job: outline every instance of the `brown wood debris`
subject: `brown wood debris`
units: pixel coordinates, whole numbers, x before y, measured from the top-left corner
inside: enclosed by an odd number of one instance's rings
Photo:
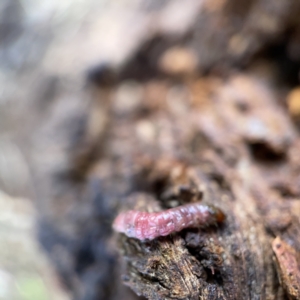
[[[299,257],[299,253],[292,247],[278,237],[272,243],[273,250],[276,256],[279,272],[279,274],[282,284],[286,290],[288,295],[290,299],[300,299],[300,280]]]
[[[222,300],[274,300],[299,299],[300,237],[300,174],[299,77],[300,66],[299,47],[299,1],[231,1],[204,1],[201,10],[195,1],[170,1],[187,5],[197,7],[193,21],[184,31],[176,34],[155,26],[154,35],[147,32],[130,58],[117,67],[101,66],[90,71],[86,86],[57,84],[57,91],[41,116],[34,122],[27,155],[33,177],[39,225],[39,239],[55,265],[62,281],[76,299],[85,300],[147,299],[154,300]],[[114,218],[121,210],[136,209],[154,212],[197,201],[218,207],[227,215],[223,224],[196,228],[187,228],[178,233],[148,241],[141,241],[113,232],[111,226]],[[152,10],[157,20],[167,21],[158,8]]]
[[[115,281],[101,281],[101,293],[115,297],[123,293],[119,283],[120,272],[124,283],[139,295],[151,300],[170,299],[278,299],[283,300],[295,295],[294,279],[286,280],[287,263],[279,250],[275,248],[279,268],[275,268],[272,242],[276,236],[290,244],[294,252],[284,251],[285,255],[292,257],[291,253],[299,254],[300,248],[300,201],[299,133],[288,112],[276,99],[277,92],[258,80],[256,75],[238,72],[224,79],[213,76],[189,78],[180,82],[176,80],[152,80],[141,83],[121,82],[106,92],[110,100],[109,116],[104,128],[99,133],[99,146],[87,147],[92,152],[81,151],[80,144],[87,145],[90,127],[88,122],[82,134],[72,145],[79,145],[72,159],[89,157],[88,164],[76,164],[77,168],[64,169],[58,164],[53,183],[69,178],[72,189],[63,184],[59,194],[48,185],[48,196],[55,192],[56,201],[45,209],[45,216],[41,222],[44,232],[50,228],[54,233],[60,228],[62,236],[70,238],[70,242],[63,247],[74,253],[77,258],[76,276],[98,276],[111,269]],[[195,229],[186,229],[170,236],[142,242],[119,234],[112,240],[111,221],[120,210],[137,209],[152,212],[196,201],[220,207],[227,217],[223,224]],[[58,260],[57,264],[62,268],[72,270],[73,266],[67,261]],[[116,259],[116,248],[121,254],[121,268]],[[91,260],[82,265],[78,263],[86,256]],[[155,95],[156,104],[149,99],[149,95]],[[46,220],[56,220],[52,225],[45,224]],[[43,151],[34,157],[47,157]],[[100,146],[101,152],[95,156],[94,151]],[[298,261],[294,260],[294,269],[299,268]],[[46,237],[42,237],[43,244],[50,242]],[[79,177],[80,172],[87,173],[87,177]],[[85,291],[83,283],[79,291]],[[65,148],[58,148],[62,154]],[[61,257],[53,254],[56,260]],[[53,240],[54,245],[61,242]],[[282,242],[282,247],[289,248]]]

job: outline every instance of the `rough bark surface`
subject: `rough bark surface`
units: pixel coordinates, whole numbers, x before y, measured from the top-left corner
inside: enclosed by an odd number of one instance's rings
[[[178,89],[171,106],[162,96],[159,109],[151,111],[141,122],[142,129],[129,129],[123,138],[124,145],[130,138],[135,159],[131,162],[133,169],[138,169],[134,183],[139,180],[136,188],[144,193],[124,201],[128,209],[130,203],[135,202],[138,207],[151,210],[149,194],[160,203],[162,209],[201,199],[204,203],[216,205],[224,211],[227,217],[223,226],[204,228],[197,230],[187,229],[170,237],[160,238],[155,241],[143,242],[123,237],[121,241],[122,254],[125,259],[126,271],[125,282],[139,294],[149,299],[285,299],[281,287],[284,287],[289,297],[297,297],[299,271],[296,256],[299,251],[299,210],[297,174],[299,154],[296,130],[284,109],[274,101],[274,94],[253,77],[248,75],[236,74],[224,81],[214,78],[197,79],[182,83],[165,82],[167,89]],[[283,251],[271,251],[274,238],[283,240],[290,245]],[[202,84],[201,94],[193,93],[193,87]],[[276,275],[276,264],[281,272]],[[116,132],[127,126],[122,125]],[[278,274],[282,284],[278,281]],[[200,81],[205,80],[205,85]]]
[[[145,34],[136,41],[136,50],[121,64],[113,67],[101,64],[88,72],[87,84],[77,79],[69,82],[60,78],[48,81],[39,101],[33,104],[35,115],[29,126],[30,140],[23,141],[27,149],[25,155],[30,164],[39,215],[39,239],[56,267],[61,279],[76,299],[87,300],[144,298],[153,300],[178,299],[253,299],[271,300],[300,299],[300,138],[299,131],[300,101],[299,88],[300,44],[299,5],[298,1],[245,1],[205,1],[199,6],[198,1],[187,1],[182,9],[182,1],[154,1],[149,13],[156,22],[151,35],[144,24]],[[226,214],[224,224],[184,230],[169,236],[143,242],[113,232],[111,226],[113,219],[121,210],[136,209],[150,212],[163,210],[196,201],[219,207]],[[184,30],[178,31],[175,13],[189,11],[187,20],[181,24]],[[123,283],[136,293],[125,288]]]
[[[77,168],[59,171],[50,186],[42,187],[43,191],[56,192],[58,183],[63,181],[61,196],[50,202],[41,221],[41,240],[48,251],[54,247],[49,244],[49,233],[57,238],[56,229],[62,233],[62,241],[69,237],[69,245],[64,245],[76,256],[76,266],[60,260],[63,256],[53,252],[53,258],[64,273],[68,267],[71,276],[74,266],[85,290],[84,276],[99,278],[103,294],[118,297],[113,289],[109,294],[113,279],[118,283],[118,269],[113,249],[121,249],[123,265],[123,281],[139,295],[152,299],[298,299],[299,275],[298,255],[300,250],[299,237],[300,190],[299,181],[299,136],[287,109],[276,101],[275,86],[261,81],[253,74],[236,72],[224,80],[213,75],[199,78],[152,80],[141,83],[123,82],[110,89],[105,87],[110,107],[110,116],[100,130],[93,134],[91,122],[84,121],[85,131],[77,131],[78,120],[75,113],[73,126],[62,126],[74,130],[75,142],[65,147],[74,147],[73,156],[69,157]],[[157,211],[195,201],[200,201],[220,207],[227,217],[223,225],[196,229],[187,229],[170,236],[144,242],[122,236],[116,246],[115,241],[110,241],[112,216],[122,209],[136,209],[148,211]],[[107,291],[103,290],[105,280],[101,277],[112,271],[114,267],[117,274],[107,278]],[[48,146],[34,155],[34,159],[44,159],[48,150]],[[93,150],[101,138],[101,150],[94,159]],[[98,135],[95,146],[86,137]],[[71,188],[65,186],[65,176],[71,180]],[[79,284],[75,282],[67,282],[74,290]],[[79,175],[88,170],[89,178],[83,178]],[[78,231],[73,232],[70,222],[74,222]],[[64,132],[56,128],[56,137]],[[87,154],[92,165],[86,165]],[[54,245],[62,243],[54,240]],[[47,219],[56,221],[47,223]]]

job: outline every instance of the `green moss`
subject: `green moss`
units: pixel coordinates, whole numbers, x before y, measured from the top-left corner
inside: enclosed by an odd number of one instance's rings
[[[45,285],[42,280],[39,276],[31,275],[32,274],[18,278],[16,283],[18,288],[18,292],[20,297],[20,300],[49,300],[49,293]]]

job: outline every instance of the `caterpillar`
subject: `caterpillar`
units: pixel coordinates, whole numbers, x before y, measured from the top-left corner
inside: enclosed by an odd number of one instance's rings
[[[117,216],[113,223],[113,227],[115,231],[123,233],[130,237],[136,238],[140,240],[144,240],[148,239],[151,240],[161,236],[166,236],[174,232],[178,232],[185,228],[192,228],[220,223],[225,220],[225,215],[220,209],[213,206],[201,204],[198,202],[180,206],[159,212],[151,213],[133,210],[122,212]]]

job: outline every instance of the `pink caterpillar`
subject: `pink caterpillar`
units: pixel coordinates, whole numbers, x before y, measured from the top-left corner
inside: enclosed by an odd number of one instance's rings
[[[178,232],[185,228],[197,227],[207,225],[224,222],[225,216],[221,210],[213,206],[203,205],[198,202],[180,206],[160,212],[151,213],[132,210],[130,211],[120,213],[114,221],[113,226],[114,230],[124,233],[129,237],[138,238],[136,239],[143,240],[147,239],[151,240],[159,236],[165,236],[170,234],[173,232]]]

